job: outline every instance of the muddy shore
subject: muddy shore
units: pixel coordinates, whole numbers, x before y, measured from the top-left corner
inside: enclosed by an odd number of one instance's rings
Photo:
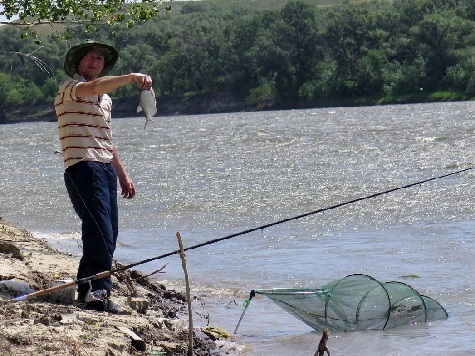
[[[13,301],[14,298],[64,283],[74,278],[79,260],[74,257],[51,248],[46,242],[35,238],[27,231],[16,228],[0,218],[0,355],[126,355],[188,355],[188,317],[186,297],[184,293],[172,290],[135,270],[127,270],[113,275],[114,288],[113,290],[114,300],[128,311],[131,315],[119,315],[103,312],[86,310],[75,303],[75,286],[24,301]],[[238,355],[243,348],[233,341],[227,332],[215,326],[207,325],[193,328],[193,355]],[[199,298],[192,296],[194,303],[199,303]]]

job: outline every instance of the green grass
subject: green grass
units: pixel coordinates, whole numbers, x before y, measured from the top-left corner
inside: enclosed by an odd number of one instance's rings
[[[432,93],[429,97],[429,100],[438,102],[441,101],[454,101],[467,100],[470,98],[469,97],[463,94],[457,92],[447,91],[439,91],[441,92],[436,92]]]
[[[405,95],[391,96],[387,96],[383,97],[376,101],[376,104],[391,104],[398,103],[402,104],[404,103],[427,102],[444,102],[457,101],[474,100],[469,96],[461,93],[449,91],[441,91],[439,92],[419,92]]]

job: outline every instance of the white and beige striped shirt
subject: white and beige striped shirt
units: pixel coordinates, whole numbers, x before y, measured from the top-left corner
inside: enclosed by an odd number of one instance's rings
[[[76,73],[73,78],[66,81],[61,85],[55,99],[54,103],[58,121],[58,131],[61,144],[65,169],[80,161],[97,161],[107,163],[111,163],[113,156],[113,149],[112,134],[110,126],[111,120],[111,110],[112,102],[110,97],[106,94],[99,96],[94,96],[79,98],[76,95],[77,84],[86,80]]]

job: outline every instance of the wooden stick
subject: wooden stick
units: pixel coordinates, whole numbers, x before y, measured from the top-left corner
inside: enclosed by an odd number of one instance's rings
[[[60,290],[65,289],[72,286],[83,283],[88,280],[100,279],[111,275],[112,271],[105,271],[92,276],[85,279],[74,280],[70,282],[59,285],[46,289],[34,292],[12,299],[8,300],[8,302],[26,301],[52,292]]]
[[[180,232],[176,233],[180,249],[180,257],[182,261],[182,266],[184,271],[186,288],[186,293],[188,306],[189,324],[189,341],[188,356],[193,356],[193,323],[192,314],[191,295],[190,291],[188,274],[186,264],[183,245]]]

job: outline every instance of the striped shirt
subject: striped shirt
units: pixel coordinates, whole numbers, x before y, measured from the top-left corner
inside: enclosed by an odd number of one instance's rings
[[[111,163],[113,156],[113,149],[112,134],[110,125],[111,121],[111,109],[112,103],[111,99],[107,94],[80,98],[76,96],[77,84],[86,80],[76,73],[73,78],[65,81],[60,87],[54,102],[56,113],[58,120],[58,131],[61,144],[65,169],[80,161],[97,161],[105,163]]]

